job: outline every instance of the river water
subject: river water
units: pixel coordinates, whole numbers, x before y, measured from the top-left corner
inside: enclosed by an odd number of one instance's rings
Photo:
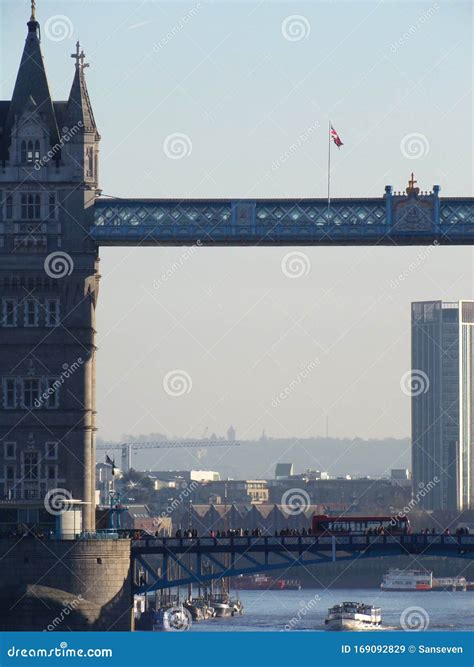
[[[298,591],[239,591],[239,596],[244,604],[244,615],[222,619],[215,619],[194,623],[190,630],[195,632],[206,631],[323,631],[328,607],[343,601],[354,601],[372,604],[381,607],[383,628],[387,630],[401,630],[404,626],[431,631],[472,631],[474,627],[474,591],[458,592],[431,591],[427,592],[385,592],[375,589],[306,589]]]

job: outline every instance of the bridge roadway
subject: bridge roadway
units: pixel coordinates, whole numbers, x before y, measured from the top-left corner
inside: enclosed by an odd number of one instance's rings
[[[94,221],[89,233],[95,243],[100,246],[155,245],[172,246],[195,245],[235,246],[348,245],[462,245],[474,243],[474,197],[439,197],[440,186],[433,186],[432,192],[421,192],[411,182],[405,192],[394,193],[391,186],[386,186],[384,196],[376,198],[334,198],[329,207],[326,199],[260,199],[244,200],[222,199],[140,199],[98,198],[94,205]]]
[[[300,537],[158,538],[143,539],[132,542],[132,559],[135,564],[135,572],[139,570],[146,572],[146,583],[136,581],[135,592],[140,593],[190,584],[206,583],[224,577],[312,565],[333,561],[343,561],[394,555],[418,555],[445,556],[472,559],[474,555],[474,536],[457,536],[414,534],[397,536],[385,534],[370,536],[318,536]],[[151,556],[158,557],[163,576],[157,576],[156,561],[152,566],[147,559]],[[169,567],[174,563],[177,567]]]

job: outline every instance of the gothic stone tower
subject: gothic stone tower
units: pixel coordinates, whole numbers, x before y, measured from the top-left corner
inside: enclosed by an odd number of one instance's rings
[[[84,501],[83,528],[90,531],[95,525],[95,311],[98,291],[97,250],[88,235],[98,184],[97,174],[99,137],[86,87],[84,55],[77,44],[74,77],[68,101],[52,102],[40,44],[40,27],[33,8],[23,53],[11,101],[0,102],[0,494],[8,506],[20,508],[35,501],[40,508],[46,495],[51,489],[63,489],[75,499]],[[53,491],[48,497],[54,502]]]

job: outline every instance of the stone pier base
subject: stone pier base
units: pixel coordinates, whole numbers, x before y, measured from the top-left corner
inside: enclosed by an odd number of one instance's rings
[[[38,540],[29,536],[18,540],[0,540],[0,631],[77,631],[81,630],[124,631],[133,630],[133,609],[131,583],[130,540]]]

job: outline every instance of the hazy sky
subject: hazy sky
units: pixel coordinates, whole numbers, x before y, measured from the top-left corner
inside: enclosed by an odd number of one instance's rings
[[[147,2],[37,1],[50,85],[55,99],[67,98],[73,75],[72,51],[79,37],[91,66],[87,71],[88,86],[102,139],[100,168],[103,193],[122,196],[165,197],[324,197],[326,193],[327,124],[330,117],[345,145],[333,151],[333,196],[381,196],[387,183],[402,189],[413,169],[423,190],[440,183],[443,195],[472,195],[472,2]],[[201,436],[207,428],[222,434],[232,422],[240,438],[259,436],[264,427],[269,434],[306,436],[324,433],[327,413],[331,436],[406,436],[409,432],[409,399],[400,389],[400,379],[409,368],[410,300],[474,298],[470,248],[302,248],[305,276],[292,280],[282,272],[282,261],[291,249],[218,249],[148,248],[102,249],[99,307],[98,405],[101,438],[158,431],[173,435]],[[30,2],[1,1],[1,97],[10,98],[24,40]],[[184,133],[188,155],[171,160],[164,149],[168,136]],[[174,370],[181,370],[187,392],[178,397],[179,387],[163,381]]]

